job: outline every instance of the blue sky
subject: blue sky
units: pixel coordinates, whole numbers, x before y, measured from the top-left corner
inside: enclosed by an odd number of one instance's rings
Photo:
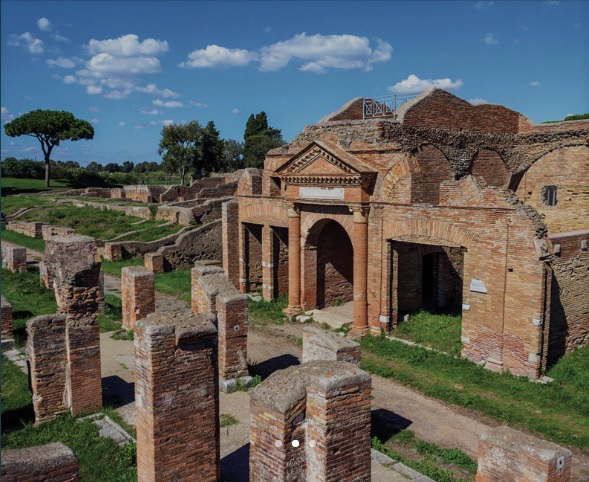
[[[293,139],[297,133],[354,97],[377,97],[418,91],[432,85],[444,88],[469,101],[501,104],[518,111],[537,122],[560,119],[569,114],[589,112],[589,1],[464,1],[456,2],[250,1],[233,2],[179,1],[49,1],[1,0],[1,90],[2,124],[34,109],[66,110],[93,123],[96,135],[92,141],[65,142],[54,150],[53,159],[88,162],[160,161],[157,150],[163,124],[198,119],[203,125],[213,119],[223,138],[241,140],[248,115],[265,110],[272,126],[281,130],[286,141]],[[1,156],[42,158],[39,142],[30,137],[8,138],[2,128]]]

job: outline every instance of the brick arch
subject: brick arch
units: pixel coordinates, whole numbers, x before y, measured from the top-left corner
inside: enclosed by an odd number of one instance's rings
[[[279,205],[261,202],[254,202],[248,205],[240,207],[239,214],[240,222],[248,222],[256,224],[267,224],[280,227],[288,227],[288,219],[287,210],[281,205]]]
[[[400,161],[393,166],[384,177],[382,183],[382,195],[383,199],[390,199],[395,188],[398,182],[416,170],[417,164],[413,156],[408,154]]]
[[[351,212],[349,215],[336,213],[319,213],[314,212],[310,213],[307,213],[301,225],[301,236],[305,241],[313,227],[319,222],[327,220],[331,220],[336,222],[342,226],[352,240],[353,238],[353,217]]]
[[[417,218],[385,224],[383,228],[385,239],[407,240],[408,241],[412,240],[416,242],[426,239],[433,241],[441,245],[448,244],[464,247],[468,249],[475,239],[475,235],[470,231],[446,222]]]

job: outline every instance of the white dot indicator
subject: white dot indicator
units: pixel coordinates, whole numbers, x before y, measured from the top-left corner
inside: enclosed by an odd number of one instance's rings
[[[317,443],[313,440],[310,440],[309,442],[309,446],[312,448],[314,448],[316,444]]]
[[[282,442],[280,440],[276,440],[275,442],[275,446],[278,448],[280,448],[282,446]]]
[[[297,447],[301,444],[300,443],[299,441],[295,439],[295,440],[292,441],[292,446],[296,448]]]

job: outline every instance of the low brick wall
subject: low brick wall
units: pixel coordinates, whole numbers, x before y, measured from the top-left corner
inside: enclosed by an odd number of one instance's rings
[[[134,329],[136,321],[145,317],[149,314],[155,312],[155,279],[153,273],[142,267],[133,266],[122,268],[121,283],[122,287],[121,291],[122,295],[122,325],[128,329]]]
[[[191,228],[184,228],[178,232],[151,242],[129,241],[120,241],[106,242],[104,245],[104,258],[109,261],[114,261],[124,259],[131,259],[140,257],[147,253],[156,251],[163,246],[173,245],[181,235],[191,230]]]
[[[330,360],[345,361],[359,366],[361,359],[361,352],[360,345],[354,341],[343,337],[336,333],[327,331],[313,327],[305,327],[303,334],[303,363],[313,360]]]
[[[138,480],[142,482],[180,480],[217,481],[219,477],[219,409],[216,331],[212,314],[193,314],[188,311],[174,314],[154,313],[137,322],[135,329],[135,396],[137,443],[137,464]]]
[[[27,270],[26,253],[26,248],[18,246],[4,245],[3,243],[2,248],[2,267],[11,271],[12,272],[23,272]]]
[[[79,462],[72,450],[61,442],[21,449],[8,450],[2,451],[1,476],[3,482],[77,482],[79,478]]]
[[[1,296],[1,316],[2,320],[1,325],[1,335],[2,339],[8,339],[12,338],[13,334],[13,324],[12,307],[11,305],[4,296]]]
[[[37,238],[43,238],[42,230],[43,226],[48,223],[38,222],[12,221],[9,221],[6,225],[7,230],[16,232],[30,237]]]
[[[572,455],[570,451],[551,442],[545,441],[520,432],[508,427],[503,426],[491,429],[482,435],[478,447],[478,469],[476,477],[476,482],[513,482],[522,481],[547,482],[568,482],[571,478]]]
[[[247,297],[239,292],[225,275],[223,269],[219,266],[213,266],[205,262],[197,262],[192,271],[191,305],[193,313],[213,313],[217,318],[218,338],[219,378],[224,381],[241,378],[249,375],[247,363],[248,306]]]
[[[250,460],[250,479],[259,482],[282,480],[346,481],[369,481],[371,476],[370,422],[371,418],[371,377],[353,364],[336,361],[313,361],[308,363],[276,372],[251,391]]]

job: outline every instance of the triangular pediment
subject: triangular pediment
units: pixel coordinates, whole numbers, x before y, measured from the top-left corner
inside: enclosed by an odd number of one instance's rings
[[[314,141],[297,154],[283,165],[277,169],[276,174],[283,176],[360,176],[363,174],[375,173],[375,171],[354,156],[333,144],[323,141]]]

